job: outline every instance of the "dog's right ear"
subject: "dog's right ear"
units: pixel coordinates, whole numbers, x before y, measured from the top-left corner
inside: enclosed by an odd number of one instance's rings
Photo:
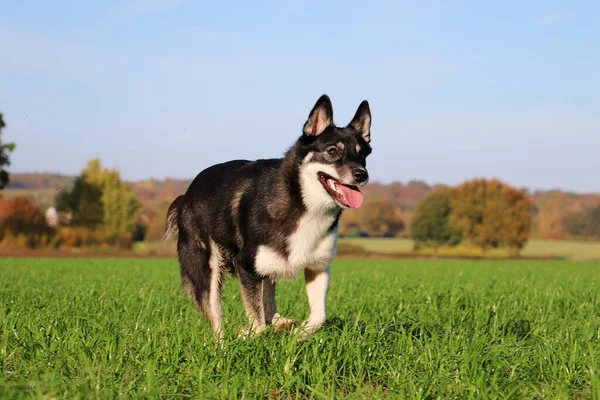
[[[304,134],[310,136],[316,136],[320,134],[329,126],[333,124],[333,111],[332,104],[328,96],[324,94],[317,101],[310,113],[308,119],[304,125],[303,130]]]
[[[353,128],[360,133],[366,142],[369,143],[371,142],[371,135],[370,131],[371,123],[371,117],[370,108],[368,103],[365,99],[359,106],[355,115],[352,120],[347,126]]]

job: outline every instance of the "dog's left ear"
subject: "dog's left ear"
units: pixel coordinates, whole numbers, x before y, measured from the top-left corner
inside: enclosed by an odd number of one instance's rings
[[[330,98],[324,94],[317,101],[310,113],[308,119],[304,125],[303,130],[304,134],[311,136],[316,136],[320,134],[329,126],[333,124],[333,110]]]
[[[352,120],[347,126],[353,128],[359,132],[367,143],[370,143],[371,139],[371,135],[370,131],[371,125],[371,117],[370,108],[368,103],[365,99],[359,106],[355,115]]]

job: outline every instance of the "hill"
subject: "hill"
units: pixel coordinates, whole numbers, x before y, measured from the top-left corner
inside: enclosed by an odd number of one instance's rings
[[[44,172],[42,173],[10,173],[10,182],[8,186],[9,189],[32,189],[36,190],[43,189],[52,189],[57,190],[61,188],[69,188],[72,186],[75,176]]]

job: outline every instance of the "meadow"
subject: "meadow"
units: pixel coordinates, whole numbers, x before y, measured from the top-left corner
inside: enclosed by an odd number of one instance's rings
[[[520,254],[523,257],[549,257],[573,260],[600,260],[600,242],[596,241],[585,242],[581,241],[555,240],[530,240]],[[413,252],[414,242],[410,239],[388,238],[342,238],[340,243],[360,246],[368,252],[384,254],[408,254]],[[458,257],[471,256],[494,258],[504,258],[510,255],[505,249],[491,249],[484,255],[481,248],[463,246],[460,245],[453,248],[442,248],[438,250],[438,256],[454,256]],[[428,255],[433,255],[434,251],[432,248],[418,250],[417,254]]]
[[[176,259],[131,259],[5,258],[0,261],[0,397],[8,399],[29,398],[215,398],[238,399],[273,398],[409,398],[413,399],[486,398],[600,398],[600,264],[596,262],[546,261],[338,260],[333,265],[328,307],[329,323],[320,331],[306,341],[270,331],[258,337],[245,340],[234,335],[234,330],[246,322],[236,280],[229,279],[225,291],[225,317],[226,339],[221,347],[215,346],[209,328],[183,296]],[[308,312],[301,278],[278,285],[279,309],[287,317],[304,318]]]

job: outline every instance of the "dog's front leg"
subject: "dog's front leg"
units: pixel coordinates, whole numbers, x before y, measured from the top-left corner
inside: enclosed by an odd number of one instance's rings
[[[249,323],[249,330],[255,334],[262,332],[266,327],[265,313],[263,299],[263,280],[260,276],[244,270],[242,270],[238,272],[240,282],[241,293]]]
[[[303,332],[303,336],[307,336],[318,330],[326,321],[326,300],[327,296],[330,272],[330,267],[328,266],[324,271],[316,271],[308,269],[305,270],[305,279],[306,289],[310,310],[310,314],[308,318],[299,329]]]
[[[278,313],[275,296],[276,292],[276,283],[272,280],[266,277],[263,281],[263,298],[265,318],[267,325],[272,325],[275,329],[275,331],[284,331],[291,327],[295,324],[295,320],[283,317]]]

